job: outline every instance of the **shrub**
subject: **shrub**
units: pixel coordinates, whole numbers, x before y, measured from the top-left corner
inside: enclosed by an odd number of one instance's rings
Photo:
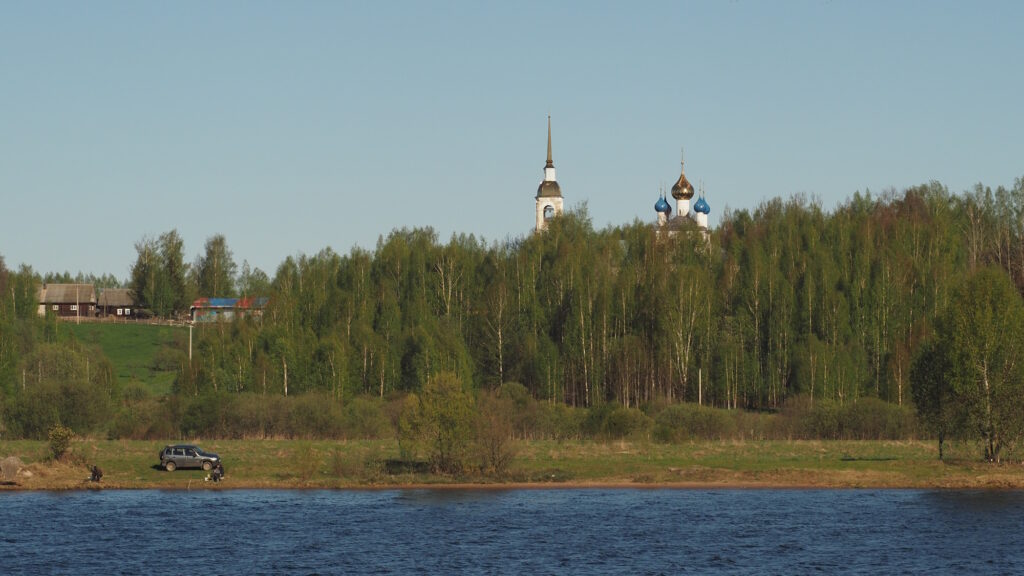
[[[732,414],[725,410],[706,407],[688,403],[671,405],[660,412],[655,421],[653,436],[656,440],[669,443],[697,439],[710,440],[731,438],[736,436],[736,423]]]
[[[644,433],[650,428],[651,419],[638,409],[627,408],[615,403],[606,403],[601,405],[590,408],[583,420],[582,425],[583,432],[593,437],[605,439],[620,439],[630,435]]]
[[[141,384],[137,382],[131,382],[121,390],[120,397],[124,404],[130,406],[144,401],[151,396],[149,390]]]
[[[801,429],[803,438],[814,439],[839,439],[841,428],[840,417],[840,405],[832,400],[820,400],[814,404],[809,412],[803,416]]]
[[[345,452],[345,451],[335,448],[331,454],[330,467],[331,472],[335,477],[342,478],[349,478],[356,477],[362,474],[364,470],[364,464],[363,460]]]
[[[50,455],[55,459],[60,459],[67,451],[74,436],[74,432],[69,428],[58,424],[50,428],[48,435]]]
[[[244,393],[238,395],[235,405],[233,427],[237,436],[247,438],[262,438],[281,437],[287,435],[289,415],[289,398],[273,395],[268,396],[252,393]]]
[[[780,437],[803,439],[812,439],[831,440],[840,438],[840,407],[835,401],[827,399],[821,399],[813,401],[807,396],[798,396],[787,400],[782,407],[776,428]]]
[[[397,437],[399,446],[400,458],[404,461],[415,460],[420,453],[425,451],[424,445],[425,441],[422,422],[420,403],[418,396],[413,393],[406,396],[401,402],[400,414],[397,425]]]
[[[485,473],[500,475],[504,473],[513,456],[511,444],[515,406],[514,401],[508,397],[503,397],[494,392],[480,393],[477,401],[476,426],[476,444],[481,470]]]
[[[377,397],[359,396],[352,399],[342,408],[342,433],[344,437],[350,438],[373,439],[388,437],[393,431],[389,417],[385,412],[383,401]]]
[[[646,435],[650,430],[653,424],[652,420],[640,410],[616,405],[616,408],[609,413],[603,423],[601,430],[601,437],[618,439],[636,435]]]
[[[320,465],[320,460],[313,447],[309,442],[304,442],[298,446],[293,458],[293,469],[295,474],[304,482],[309,482],[318,470]]]
[[[534,434],[541,438],[548,438],[561,441],[580,437],[584,419],[587,415],[587,410],[580,408],[576,408],[559,403],[552,404],[544,402],[537,404],[537,419]]]
[[[462,389],[462,383],[454,373],[442,372],[430,378],[423,387],[419,396],[410,394],[404,403],[400,419],[399,432],[400,447],[404,456],[408,455],[415,456],[417,452],[425,452],[433,471],[454,474],[463,470],[472,439],[474,419],[472,398]]]
[[[63,424],[81,431],[89,431],[99,429],[108,422],[111,412],[112,403],[109,390],[104,389],[101,384],[84,380],[49,381],[44,381],[15,396],[6,415],[10,427],[16,437],[41,439],[46,438],[49,430],[57,424]]]
[[[912,409],[892,404],[876,398],[866,397],[841,405],[832,400],[817,400],[812,404],[808,396],[790,398],[783,406],[775,426],[776,436],[782,438],[872,440],[901,439],[912,438],[918,426]]]
[[[876,398],[865,397],[859,399],[854,403],[844,406],[840,413],[841,436],[845,439],[868,440],[890,440],[907,438],[912,435],[915,424],[913,412],[908,408],[892,404]]]
[[[125,409],[116,414],[108,430],[107,434],[109,439],[137,439],[142,436],[149,423],[145,421],[143,415],[136,409],[131,410]]]
[[[156,371],[164,371],[171,372],[179,370],[183,365],[187,365],[188,361],[188,355],[180,349],[176,349],[168,345],[162,345],[153,356],[150,368]]]
[[[185,435],[192,436],[227,437],[232,420],[230,416],[233,412],[234,395],[221,391],[207,391],[194,398],[182,412],[181,427]]]
[[[380,455],[375,452],[368,452],[363,459],[363,467],[365,478],[368,480],[378,480],[385,474],[385,461]]]
[[[506,382],[497,389],[497,397],[510,401],[513,407],[512,420],[513,434],[521,439],[536,435],[540,416],[537,402],[531,395],[527,388],[518,382]]]
[[[288,422],[288,429],[291,436],[310,439],[317,438],[337,438],[341,436],[340,429],[340,424],[342,420],[342,413],[339,405],[330,395],[321,393],[308,393],[296,397],[291,400]]]
[[[736,431],[736,438],[744,440],[766,440],[773,437],[774,425],[779,418],[778,414],[762,412],[751,412],[743,410],[732,410],[730,413],[734,419]]]

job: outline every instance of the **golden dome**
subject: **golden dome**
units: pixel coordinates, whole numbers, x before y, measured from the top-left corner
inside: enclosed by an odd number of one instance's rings
[[[681,161],[681,173],[679,178],[671,189],[671,196],[677,200],[690,200],[694,195],[694,188],[690,182],[687,180]]]

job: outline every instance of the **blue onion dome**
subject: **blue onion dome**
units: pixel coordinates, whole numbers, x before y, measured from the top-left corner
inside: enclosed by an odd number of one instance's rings
[[[656,203],[654,207],[655,211],[659,213],[663,213],[667,214],[671,212],[671,208],[663,195]]]
[[[710,213],[710,207],[702,195],[697,201],[693,207],[694,211],[698,213],[702,213],[706,215]]]

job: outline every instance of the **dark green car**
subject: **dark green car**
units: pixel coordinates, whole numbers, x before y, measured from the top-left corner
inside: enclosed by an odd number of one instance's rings
[[[220,460],[217,454],[205,451],[196,445],[170,445],[164,447],[160,453],[160,466],[170,472],[180,468],[200,468],[206,471],[211,470]]]

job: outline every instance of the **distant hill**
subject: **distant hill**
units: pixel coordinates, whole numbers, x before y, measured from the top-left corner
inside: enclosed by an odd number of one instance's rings
[[[69,323],[65,324],[82,344],[98,346],[113,364],[119,384],[123,388],[135,382],[154,395],[163,395],[171,393],[179,363],[187,358],[187,329],[180,327],[160,326],[138,323],[118,323],[92,322],[79,324]]]

